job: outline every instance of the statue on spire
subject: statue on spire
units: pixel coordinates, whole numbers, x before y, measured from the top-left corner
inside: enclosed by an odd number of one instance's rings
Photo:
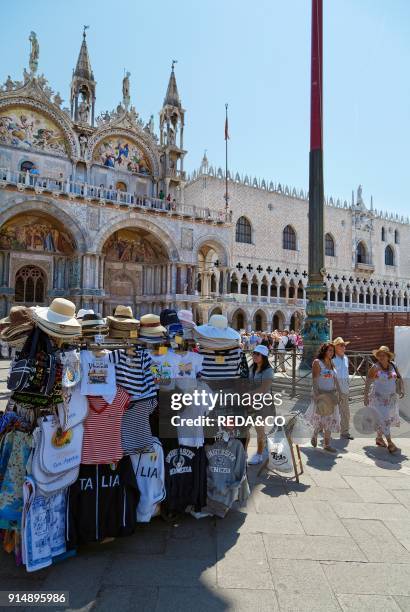
[[[130,102],[130,82],[129,77],[131,76],[130,72],[127,71],[124,76],[122,86],[123,100],[123,104],[126,110],[128,110]]]
[[[30,43],[30,53],[29,64],[30,70],[33,75],[37,72],[39,56],[39,45],[36,33],[33,31],[31,31],[29,39]]]

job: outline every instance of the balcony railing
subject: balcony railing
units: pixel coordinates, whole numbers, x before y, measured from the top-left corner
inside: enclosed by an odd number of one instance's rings
[[[97,202],[101,205],[113,205],[118,208],[123,207],[131,209],[139,209],[179,217],[187,217],[211,223],[227,223],[230,219],[225,210],[217,210],[188,205],[144,195],[92,185],[82,182],[73,181],[64,177],[48,177],[27,172],[13,171],[7,168],[0,168],[0,187],[16,186],[19,191],[33,190],[38,194],[50,194],[54,197],[67,197],[73,199],[82,199]]]

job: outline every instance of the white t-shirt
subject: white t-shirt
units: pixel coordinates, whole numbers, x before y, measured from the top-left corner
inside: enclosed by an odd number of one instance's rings
[[[111,404],[115,397],[117,390],[116,384],[115,365],[110,360],[109,351],[106,351],[104,355],[98,356],[94,355],[91,351],[81,351],[81,369],[82,373],[81,380],[81,395],[102,396],[107,403]]]
[[[339,384],[340,389],[343,394],[348,395],[349,393],[349,362],[347,356],[335,356],[333,359],[333,364],[336,370],[337,379]]]
[[[131,455],[131,459],[137,482],[140,493],[140,498],[137,509],[137,522],[149,522],[156,509],[156,505],[165,498],[165,480],[164,459],[162,446],[158,439],[154,438],[152,445],[152,452],[139,453]]]
[[[175,371],[177,358],[173,351],[168,350],[165,355],[156,355],[155,353],[151,353],[152,362],[151,371],[154,377],[154,380],[160,389],[171,390],[174,388]]]

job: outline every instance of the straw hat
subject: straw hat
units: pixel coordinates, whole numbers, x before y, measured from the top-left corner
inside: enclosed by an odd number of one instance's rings
[[[318,396],[316,403],[316,412],[321,416],[325,417],[330,416],[333,412],[337,403],[336,396],[330,393],[323,393]]]
[[[75,317],[75,304],[64,298],[55,298],[52,302],[49,307],[37,307],[33,309],[33,317],[39,327],[49,335],[55,337],[68,339],[81,335],[81,326],[79,322]]]
[[[43,321],[48,323],[76,328],[80,328],[80,324],[75,317],[75,307],[74,303],[64,298],[55,298],[51,303],[49,307],[39,307],[35,308],[34,313],[35,319],[38,321]]]
[[[146,314],[141,317],[140,322],[140,336],[155,337],[162,337],[166,332],[166,328],[160,324],[160,318],[158,315],[150,314]]]
[[[372,351],[373,356],[377,359],[379,354],[382,353],[384,353],[388,355],[390,361],[394,359],[394,353],[390,351],[389,347],[383,345],[379,347],[379,348]]]
[[[335,346],[339,345],[343,345],[348,346],[346,345],[350,344],[350,341],[343,341],[345,340],[341,337],[337,337],[333,342],[332,344]]]
[[[130,322],[135,323],[139,323],[137,319],[135,319],[132,310],[130,306],[118,305],[115,310],[113,316],[107,316],[107,322],[113,322],[111,321],[126,323]]]

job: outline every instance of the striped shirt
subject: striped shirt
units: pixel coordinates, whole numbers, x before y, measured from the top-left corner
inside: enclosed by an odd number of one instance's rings
[[[222,379],[239,377],[239,369],[241,358],[241,349],[237,348],[222,350],[215,350],[200,348],[198,353],[204,357],[203,361],[201,374],[203,378],[212,379]]]
[[[121,441],[124,454],[132,454],[141,450],[151,448],[154,440],[151,431],[149,417],[157,406],[157,402],[156,398],[151,398],[135,401],[131,401],[129,406],[123,415],[122,419],[121,434]]]
[[[84,433],[81,464],[105,464],[114,463],[120,460],[123,455],[123,451],[121,443],[121,426],[123,414],[129,403],[129,394],[123,389],[117,386],[117,391],[113,401],[110,405],[100,396],[88,396],[89,408],[89,412],[84,423]]]
[[[157,396],[157,392],[156,387],[151,369],[152,365],[152,359],[149,353],[144,350],[135,350],[133,355],[129,355],[123,350],[114,350],[110,355],[110,361],[115,364],[115,371],[117,384],[124,388],[130,395],[133,400],[145,399]]]

